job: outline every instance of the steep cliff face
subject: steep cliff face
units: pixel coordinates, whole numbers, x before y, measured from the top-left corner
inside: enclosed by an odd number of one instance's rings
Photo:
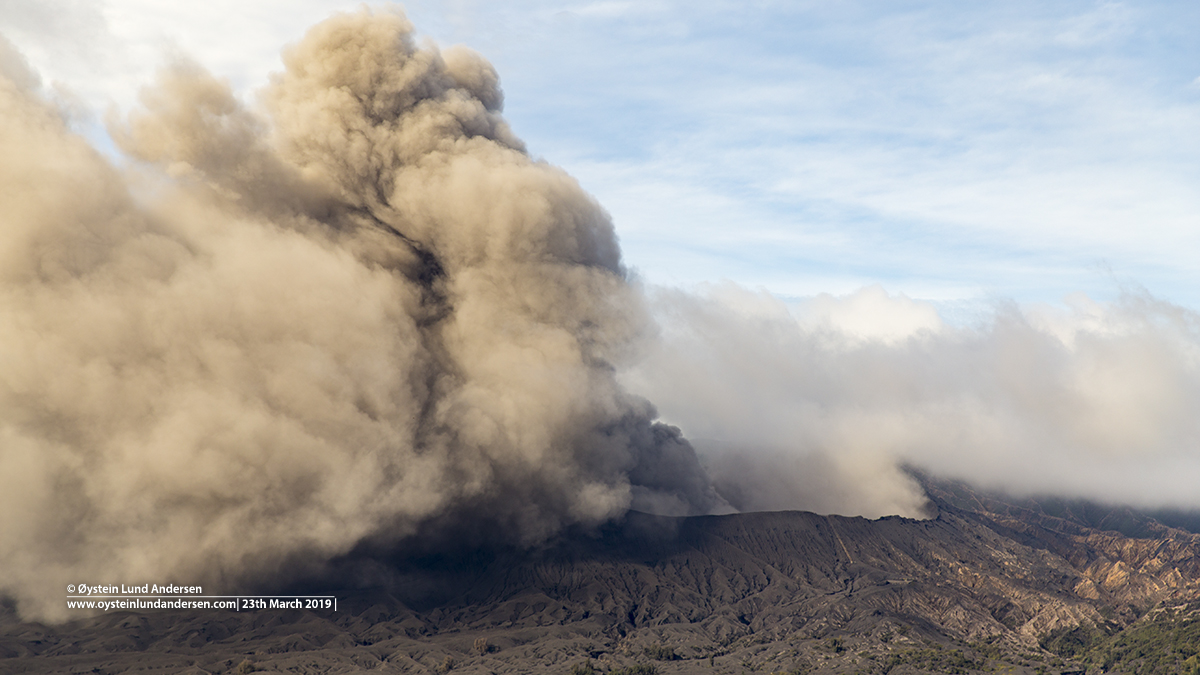
[[[467,555],[377,556],[343,561],[338,579],[375,577],[383,585],[341,592],[338,613],[270,610],[245,613],[159,612],[105,614],[54,627],[8,622],[0,634],[0,669],[16,672],[73,672],[85,664],[105,672],[123,671],[134,660],[147,672],[177,672],[187,666],[214,672],[233,669],[248,657],[259,669],[306,672],[428,672],[439,668],[461,672],[569,672],[573,664],[591,661],[598,671],[652,665],[660,672],[972,672],[1000,666],[1021,672],[1068,672],[1086,667],[1059,656],[1082,658],[1089,648],[1167,607],[1200,608],[1200,536],[1144,520],[1137,531],[1157,536],[1135,538],[1026,505],[971,493],[968,487],[926,481],[933,517],[924,521],[893,517],[875,520],[786,512],[667,519],[635,513],[601,530],[565,537],[538,551],[474,551]],[[329,593],[329,579],[313,585]]]

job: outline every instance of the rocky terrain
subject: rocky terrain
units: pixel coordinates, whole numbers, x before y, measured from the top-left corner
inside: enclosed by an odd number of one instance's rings
[[[797,512],[758,513],[678,519],[631,514],[600,532],[569,535],[536,552],[488,551],[371,562],[386,581],[375,587],[337,590],[340,611],[263,610],[243,612],[114,612],[53,626],[20,622],[10,606],[0,620],[0,673],[444,672],[479,673],[729,673],[1102,672],[1184,672],[1197,660],[1180,636],[1200,629],[1200,536],[1130,510],[1009,499],[981,494],[965,486],[925,481],[932,517],[923,521],[893,517],[871,520]],[[1128,642],[1152,633],[1165,655],[1142,654]]]

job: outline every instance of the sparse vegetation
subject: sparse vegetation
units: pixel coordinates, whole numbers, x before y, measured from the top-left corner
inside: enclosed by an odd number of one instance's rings
[[[658,671],[656,666],[648,664],[634,664],[636,665],[628,666],[610,671],[609,675],[657,675]]]
[[[454,659],[450,656],[446,656],[442,663],[436,668],[437,672],[442,674],[447,673],[454,668],[455,664]]]
[[[1000,660],[1004,654],[997,643],[999,636],[993,636],[986,640],[966,644],[984,660]]]
[[[1074,627],[1058,629],[1044,636],[1040,641],[1041,648],[1064,657],[1071,658],[1084,654],[1108,635],[1090,623],[1084,623]]]
[[[572,668],[569,675],[596,675],[597,671],[590,661],[576,663]]]
[[[1106,671],[1116,670],[1136,672],[1140,675],[1173,675],[1177,673],[1200,674],[1200,617],[1177,614],[1173,612],[1163,612],[1152,619],[1134,625],[1093,647],[1087,654],[1086,661]]]
[[[908,665],[920,670],[957,675],[965,675],[973,670],[983,670],[986,664],[968,657],[961,650],[944,648],[936,645],[921,649],[907,649],[896,652],[883,662],[883,673],[888,673],[893,669],[902,665]]]
[[[490,650],[490,645],[489,645],[486,637],[475,638],[473,645],[473,650],[480,655],[486,655]]]
[[[257,669],[254,663],[250,659],[245,659],[238,665],[234,671],[236,675],[248,675],[256,671]]]
[[[662,661],[668,661],[677,660],[680,658],[673,648],[668,647],[661,644],[654,644],[644,649],[644,654],[651,659]]]

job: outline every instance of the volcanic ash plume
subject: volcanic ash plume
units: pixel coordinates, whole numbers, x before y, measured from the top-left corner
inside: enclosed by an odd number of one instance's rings
[[[38,93],[37,79],[8,46],[0,53],[0,396],[0,587],[27,617],[62,619],[67,583],[176,583],[227,586],[270,575],[284,563],[336,557],[367,537],[399,541],[430,522],[477,522],[517,543],[536,543],[568,524],[596,524],[632,508],[675,514],[708,512],[718,502],[690,447],[674,429],[654,423],[655,410],[616,385],[614,368],[628,358],[648,322],[639,296],[626,282],[613,229],[604,211],[559,169],[531,160],[499,115],[502,99],[495,70],[473,51],[415,46],[408,20],[395,13],[360,14],[325,21],[285,54],[286,69],[263,93],[261,115],[240,104],[227,86],[193,64],[177,63],[142,97],[142,110],[112,124],[112,133],[136,169],[117,170],[79,137]]]

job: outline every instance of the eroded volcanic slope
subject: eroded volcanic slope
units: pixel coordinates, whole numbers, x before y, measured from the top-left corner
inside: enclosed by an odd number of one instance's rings
[[[1072,672],[1087,667],[1041,649],[1048,637],[1087,633],[1099,639],[1173,608],[1200,609],[1200,536],[1143,519],[1133,538],[1076,515],[979,495],[960,485],[926,484],[936,516],[924,521],[892,517],[875,520],[786,512],[674,519],[633,514],[602,532],[565,538],[538,553],[478,553],[467,559],[430,558],[394,563],[388,587],[336,591],[341,599],[338,613],[275,609],[246,612],[115,612],[52,626],[18,622],[10,609],[0,627],[0,672],[339,672],[580,672],[739,673],[747,671],[841,673],[973,672],[999,668],[1012,672]]]

